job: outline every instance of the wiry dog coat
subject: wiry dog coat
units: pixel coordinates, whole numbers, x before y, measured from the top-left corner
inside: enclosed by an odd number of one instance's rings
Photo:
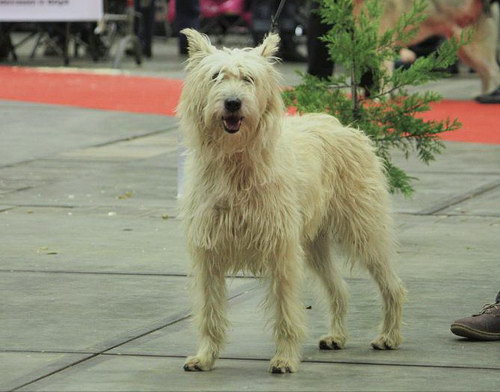
[[[360,131],[344,127],[333,117],[323,114],[285,117],[278,74],[272,64],[279,42],[277,35],[269,35],[260,47],[252,49],[216,50],[205,37],[193,30],[184,30],[189,42],[188,73],[179,108],[182,129],[188,149],[186,172],[187,181],[183,209],[189,250],[194,266],[195,313],[200,335],[200,346],[197,355],[187,359],[185,370],[208,370],[212,368],[223,343],[227,323],[225,315],[226,292],[224,276],[244,269],[269,280],[267,307],[271,312],[277,353],[271,361],[270,370],[274,372],[295,372],[300,360],[300,344],[305,334],[304,309],[299,297],[303,265],[307,265],[318,277],[326,290],[331,315],[330,332],[320,340],[320,349],[336,349],[344,347],[346,336],[344,320],[347,304],[345,284],[330,258],[330,246],[335,243],[351,260],[365,266],[379,285],[384,302],[384,319],[380,336],[372,342],[373,348],[384,349],[396,348],[401,343],[400,328],[404,288],[390,266],[393,250],[392,227],[386,183],[382,166],[369,139]]]

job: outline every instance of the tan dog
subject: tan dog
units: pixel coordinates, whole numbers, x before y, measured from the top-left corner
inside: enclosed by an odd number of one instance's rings
[[[384,170],[369,139],[360,131],[342,126],[335,118],[323,113],[285,118],[278,73],[272,64],[279,45],[278,35],[269,35],[258,48],[216,50],[206,37],[193,30],[183,30],[189,45],[188,73],[178,109],[184,138],[188,148],[186,172],[187,183],[182,208],[189,251],[194,269],[195,317],[200,333],[199,349],[196,356],[188,358],[183,369],[188,371],[212,369],[223,345],[227,324],[225,275],[244,270],[269,281],[266,308],[270,311],[277,351],[270,364],[270,371],[278,373],[296,372],[300,361],[300,347],[305,334],[304,307],[299,298],[303,266],[308,266],[324,287],[331,315],[329,332],[319,342],[320,349],[341,349],[346,341],[345,317],[347,306],[347,292],[345,284],[331,259],[331,245],[337,244],[336,250],[346,255],[351,263],[358,263],[366,268],[379,285],[384,304],[384,316],[380,335],[371,343],[375,349],[395,349],[401,342],[400,328],[405,290],[390,264],[394,251],[392,224]]]
[[[482,80],[482,94],[489,94],[498,89],[499,100],[500,102],[500,72],[496,57],[498,38],[499,12],[498,3],[489,4],[489,0],[425,0],[428,4],[426,10],[428,17],[421,26],[418,34],[410,44],[417,43],[433,35],[442,35],[448,37],[460,38],[460,35],[465,27],[473,27],[474,33],[471,42],[459,50],[459,56],[461,60],[475,70]],[[384,7],[381,28],[382,32],[394,27],[402,15],[410,11],[413,5],[414,0],[382,0]]]

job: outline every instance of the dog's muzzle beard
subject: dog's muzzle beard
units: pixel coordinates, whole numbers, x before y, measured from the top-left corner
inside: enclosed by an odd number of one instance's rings
[[[224,115],[222,118],[223,125],[224,129],[227,133],[233,134],[239,131],[244,117],[241,116],[236,114],[230,114],[228,115]]]

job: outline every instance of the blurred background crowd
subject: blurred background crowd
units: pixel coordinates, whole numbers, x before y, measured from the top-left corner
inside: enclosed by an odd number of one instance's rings
[[[107,18],[100,23],[73,23],[69,26],[65,23],[0,23],[0,61],[7,63],[17,60],[16,48],[34,41],[31,57],[37,52],[42,52],[44,56],[62,56],[70,40],[74,56],[88,56],[97,62],[108,58],[113,55],[112,51],[119,38],[131,33],[139,38],[139,44],[135,47],[132,40],[128,40],[123,54],[136,57],[137,64],[141,62],[143,57],[150,58],[154,56],[154,37],[161,39],[178,39],[178,51],[180,55],[188,54],[185,38],[177,32],[189,26],[215,37],[216,44],[224,44],[226,37],[236,35],[246,38],[245,44],[255,45],[262,41],[265,34],[270,30],[272,17],[278,8],[279,0],[104,0],[104,11]],[[281,38],[281,49],[278,55],[284,62],[307,62],[308,72],[319,77],[327,77],[332,74],[333,65],[329,59],[325,45],[318,38],[328,30],[328,26],[321,23],[320,16],[311,10],[318,7],[316,1],[286,0],[278,21],[277,28]],[[419,56],[424,56],[436,50],[445,37],[434,36],[404,52],[397,66],[407,66]],[[456,64],[448,70],[453,73],[459,72]],[[13,35],[22,33],[21,38],[14,40]]]

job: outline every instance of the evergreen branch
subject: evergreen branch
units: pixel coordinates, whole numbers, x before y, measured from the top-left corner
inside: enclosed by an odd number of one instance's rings
[[[394,49],[400,47],[417,33],[419,23],[425,19],[425,0],[416,0],[412,10],[403,16],[396,26],[380,34],[380,22],[383,14],[382,6],[389,4],[383,0],[364,0],[362,9],[354,17],[352,0],[320,0],[322,21],[332,26],[330,30],[322,39],[327,45],[330,56],[334,62],[342,64],[347,73],[324,80],[303,74],[301,84],[283,93],[286,104],[296,107],[299,113],[316,112],[325,112],[337,117],[341,123],[362,129],[374,142],[377,153],[383,162],[391,191],[397,191],[407,196],[413,192],[412,181],[416,180],[392,163],[391,152],[398,148],[408,159],[412,154],[425,163],[429,163],[443,150],[444,144],[439,138],[440,133],[456,130],[461,126],[457,120],[427,121],[419,117],[420,113],[430,110],[430,104],[439,100],[440,96],[434,92],[408,93],[405,86],[418,85],[443,77],[443,72],[436,72],[455,62],[457,49],[466,42],[467,36],[463,35],[459,41],[450,40],[444,43],[435,54],[426,58],[420,58],[407,70],[396,69],[392,74],[384,73],[383,62],[395,57]],[[371,69],[376,83],[370,89],[374,95],[369,99],[361,97],[358,91],[363,73]],[[344,88],[350,88],[350,95],[345,92]]]

